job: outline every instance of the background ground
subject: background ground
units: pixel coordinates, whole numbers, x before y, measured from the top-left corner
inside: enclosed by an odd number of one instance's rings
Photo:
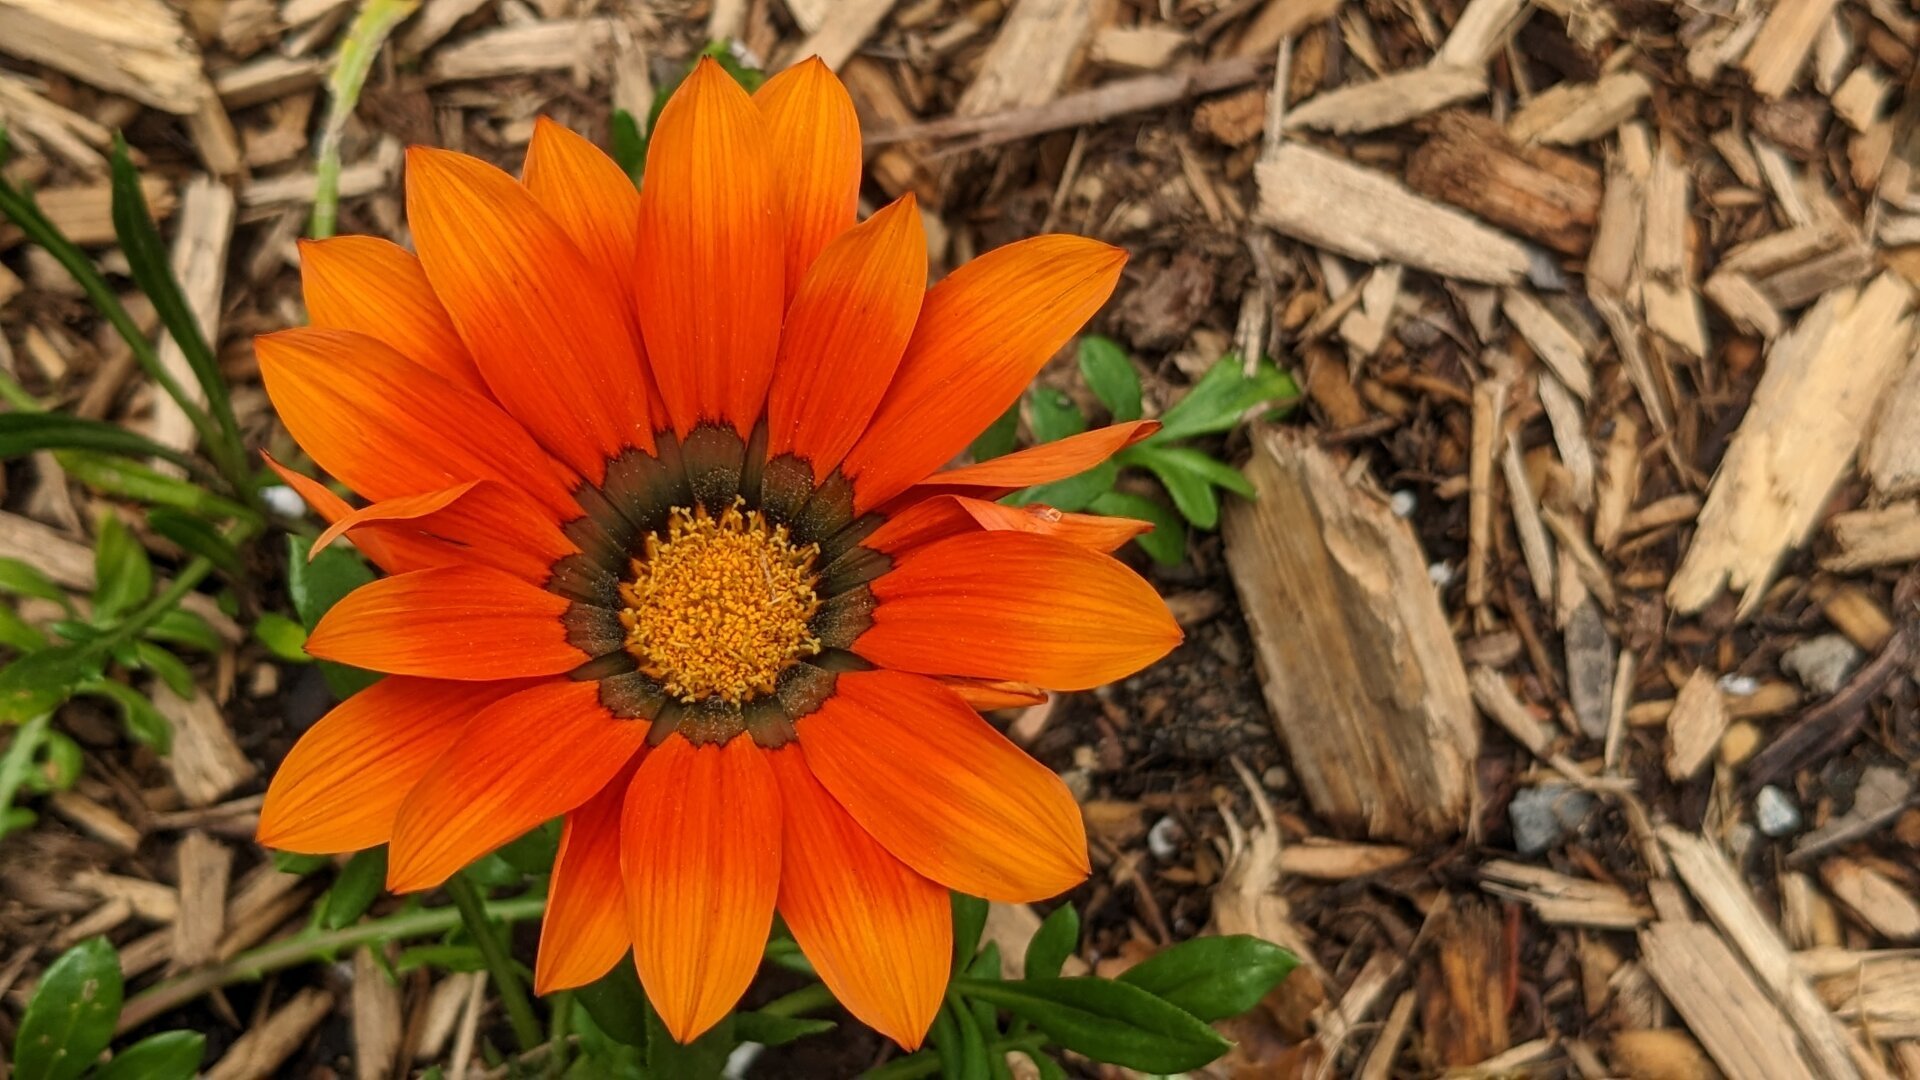
[[[614,104],[639,112],[709,39],[730,39],[764,65],[819,52],[852,89],[870,143],[868,204],[918,194],[940,273],[994,245],[1047,229],[1084,233],[1129,248],[1133,262],[1097,328],[1131,350],[1156,412],[1225,351],[1265,352],[1297,375],[1307,397],[1279,426],[1237,430],[1215,448],[1248,466],[1262,499],[1230,508],[1224,534],[1196,534],[1183,567],[1151,571],[1190,635],[1173,657],[1127,682],[1005,717],[1015,737],[1069,779],[1090,820],[1096,874],[1080,892],[1084,963],[1108,971],[1199,932],[1257,932],[1302,950],[1309,963],[1245,1020],[1221,1076],[1920,1076],[1920,831],[1914,561],[1920,549],[1920,374],[1912,339],[1920,256],[1915,12],[1898,0],[1011,0],[427,0],[378,60],[345,136],[340,230],[404,238],[399,148],[432,142],[515,168],[539,113],[605,141]],[[331,0],[0,0],[0,112],[16,144],[5,171],[112,269],[103,155],[111,128],[127,132],[257,445],[287,448],[255,379],[250,336],[302,321],[293,242],[306,228],[324,77],[352,3]],[[318,884],[285,884],[249,840],[263,779],[330,698],[313,671],[281,666],[234,629],[195,700],[156,699],[187,737],[169,762],[128,746],[107,714],[75,704],[59,720],[87,749],[85,778],[31,831],[0,841],[0,1042],[10,1041],[24,989],[65,944],[106,932],[139,985],[299,927]],[[497,1022],[473,976],[415,973],[396,990],[344,963],[308,966],[184,1004],[145,1024],[205,1029],[216,1077],[348,1075],[466,1061]],[[57,266],[0,225],[0,362],[42,398],[143,429],[165,429],[151,391]],[[0,551],[83,589],[92,507],[43,459],[6,470]],[[887,1052],[851,1024],[836,1035],[761,1058],[752,1075],[849,1075]],[[230,869],[212,899],[180,878],[210,850]],[[1093,404],[1067,356],[1043,380]],[[1017,944],[1034,915],[1001,910],[992,933]],[[215,949],[182,957],[183,920]]]

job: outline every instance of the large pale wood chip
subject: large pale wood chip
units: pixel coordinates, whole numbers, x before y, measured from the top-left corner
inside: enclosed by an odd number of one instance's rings
[[[220,709],[203,691],[185,700],[157,679],[151,687],[152,702],[173,728],[172,751],[165,760],[182,795],[194,806],[209,806],[254,776],[257,770],[250,759],[240,750]]]
[[[1267,0],[1266,4],[1250,22],[1234,45],[1232,52],[1235,57],[1271,57],[1281,41],[1311,26],[1331,19],[1344,4],[1346,0]]]
[[[1585,344],[1530,291],[1512,287],[1502,293],[1502,309],[1515,329],[1552,372],[1574,393],[1584,400],[1593,393],[1593,377]]]
[[[1641,250],[1641,263],[1645,274],[1641,289],[1641,302],[1650,328],[1698,359],[1706,356],[1708,348],[1707,326],[1688,255],[1688,240],[1691,234],[1688,175],[1676,144],[1666,139],[1655,156],[1645,187],[1644,235]]]
[[[102,183],[44,188],[35,193],[37,204],[48,220],[75,244],[85,247],[113,244],[117,239],[111,216],[111,190],[107,183]],[[141,178],[141,188],[156,221],[162,221],[171,216],[176,204],[176,197],[172,183],[163,177],[149,174]],[[20,240],[24,234],[10,221],[0,222],[0,250],[4,250]]]
[[[1863,288],[1829,292],[1793,329],[1773,343],[1759,386],[1714,478],[1694,536],[1666,592],[1671,605],[1683,614],[1702,610],[1724,587],[1742,591],[1741,617],[1755,610],[1784,554],[1805,539],[1818,520],[1828,496],[1855,455],[1868,422],[1910,355],[1912,288],[1890,272]]]
[[[1882,507],[1844,512],[1833,516],[1827,523],[1828,531],[1835,543],[1835,550],[1820,562],[1825,569],[1844,573],[1920,560],[1920,503],[1908,501]]]
[[[1862,466],[1877,492],[1884,497],[1901,497],[1920,491],[1920,363],[1910,356],[1885,405],[1879,413],[1864,449]]]
[[[612,44],[612,22],[603,18],[540,21],[486,30],[435,49],[425,71],[430,82],[441,82],[479,79],[557,70],[586,70],[595,67],[600,54]]]
[[[1526,274],[1530,260],[1522,243],[1454,209],[1413,193],[1393,178],[1305,144],[1288,142],[1256,167],[1260,196],[1256,219],[1295,239],[1366,262],[1397,262],[1445,276],[1494,284],[1514,284]]]
[[[1455,834],[1466,826],[1479,733],[1466,676],[1412,529],[1383,502],[1355,489],[1339,464],[1310,440],[1275,429],[1260,429],[1247,473],[1260,497],[1231,506],[1223,525],[1230,569],[1248,616],[1267,703],[1307,796],[1321,814],[1338,825],[1376,838],[1417,841]]]
[[[1750,76],[1755,90],[1768,97],[1780,97],[1792,87],[1818,36],[1838,4],[1838,0],[1780,0],[1772,8],[1740,63]]]
[[[284,1005],[261,1021],[254,1023],[205,1075],[207,1080],[262,1080],[279,1074],[280,1067],[305,1043],[312,1032],[332,1011],[335,998],[327,991],[310,987],[299,992]]]
[[[1547,924],[1605,929],[1634,929],[1650,920],[1653,912],[1646,905],[1635,902],[1621,886],[1561,874],[1543,867],[1506,860],[1493,860],[1480,867],[1482,887],[1492,894],[1528,903],[1538,917]]]
[[[1920,903],[1888,875],[1859,861],[1848,858],[1832,858],[1821,864],[1820,877],[1832,894],[1865,925],[1881,936],[1896,943],[1910,944],[1920,940]]]
[[[355,1073],[358,1080],[385,1080],[393,1075],[398,1064],[407,1017],[399,987],[388,973],[388,967],[377,959],[372,950],[380,946],[362,947],[354,953],[351,1004]]]
[[[1346,84],[1288,108],[1283,126],[1343,133],[1366,132],[1399,125],[1446,107],[1481,96],[1486,92],[1485,70],[1431,65],[1393,73],[1369,82]]]
[[[1589,249],[1602,197],[1601,174],[1582,160],[1543,146],[1516,146],[1497,123],[1486,117],[1457,110],[1441,114],[1428,122],[1434,134],[1407,161],[1405,181],[1414,190],[1463,209],[1497,225],[1522,233],[1566,254],[1581,255]]]
[[[1016,0],[1002,23],[998,34],[982,59],[977,73],[954,107],[956,116],[981,115],[1044,103],[1058,95],[1093,30],[1093,0]]]
[[[1470,0],[1434,57],[1434,63],[1465,68],[1482,68],[1504,44],[1526,11],[1528,0]]]
[[[1724,699],[1716,677],[1708,668],[1697,668],[1682,686],[1667,719],[1668,737],[1666,764],[1669,777],[1678,781],[1690,779],[1702,769],[1717,747],[1729,721]]]
[[[0,52],[48,65],[83,82],[174,114],[188,116],[198,111],[212,90],[205,76],[199,52],[174,10],[160,0],[0,0]]]
[[[1651,81],[1637,71],[1622,69],[1591,83],[1562,82],[1535,96],[1509,119],[1506,133],[1517,142],[1571,145],[1586,143],[1610,133],[1635,115],[1651,94]]]
[[[225,930],[227,893],[232,861],[232,850],[196,829],[184,835],[177,851],[179,917],[174,921],[173,960],[177,969],[198,967],[215,960]]]
[[[1816,1080],[1820,1076],[1805,1059],[1788,1023],[1736,956],[1710,927],[1697,922],[1661,921],[1644,928],[1639,935],[1643,963],[1668,1000],[1726,1076],[1752,1080]]]
[[[108,169],[104,151],[111,145],[111,131],[95,121],[46,99],[27,81],[0,70],[0,125],[6,125],[12,138],[37,140],[49,150],[90,175],[104,175]]]
[[[896,0],[836,0],[825,8],[826,13],[818,24],[809,30],[809,36],[788,54],[787,63],[797,62],[811,56],[819,56],[823,63],[836,70],[845,65],[876,30],[895,5]]]
[[[221,306],[229,244],[235,227],[236,201],[231,188],[204,174],[188,182],[183,189],[175,239],[171,253],[171,267],[189,309],[209,346],[218,352]],[[183,409],[168,396],[156,397],[149,433],[157,443],[178,450],[191,450],[198,435]],[[204,394],[182,348],[171,334],[163,334],[157,349],[161,364],[203,409],[206,403]],[[177,466],[165,465],[166,470],[177,471]]]
[[[215,88],[222,102],[231,110],[273,100],[320,84],[329,66],[329,59],[322,57],[293,58],[277,55],[270,55],[259,60],[225,70],[215,79]]]

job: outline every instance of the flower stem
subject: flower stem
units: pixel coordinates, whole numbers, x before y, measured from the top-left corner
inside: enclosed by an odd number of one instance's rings
[[[520,1051],[529,1051],[543,1042],[541,1027],[506,946],[486,912],[483,900],[478,891],[464,875],[456,874],[445,883],[444,888],[460,913],[462,921],[480,952],[484,963],[500,996]]]
[[[832,1007],[835,1003],[835,999],[824,983],[814,983],[776,999],[757,1010],[766,1015],[789,1018],[803,1016],[809,1013]]]

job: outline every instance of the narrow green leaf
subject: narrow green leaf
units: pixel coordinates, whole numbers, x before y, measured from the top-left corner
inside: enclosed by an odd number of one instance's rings
[[[1228,431],[1246,410],[1264,402],[1280,402],[1297,398],[1300,392],[1292,378],[1266,361],[1259,363],[1252,378],[1246,375],[1238,355],[1230,352],[1222,356],[1185,395],[1160,417],[1162,428],[1144,442],[1164,444],[1200,435]]]
[[[954,928],[954,945],[953,970],[957,972],[966,971],[978,950],[990,906],[985,900],[955,891],[950,894]]]
[[[146,696],[121,683],[106,678],[91,678],[80,684],[79,692],[107,699],[119,707],[125,729],[130,737],[154,749],[157,754],[166,755],[170,750],[172,729],[170,724]]]
[[[1180,514],[1197,527],[1210,530],[1218,526],[1219,502],[1213,486],[1204,476],[1185,467],[1182,462],[1161,452],[1168,448],[1155,447],[1128,459],[1130,463],[1146,467],[1163,484]]]
[[[575,999],[592,1018],[597,1027],[607,1036],[626,1045],[638,1047],[647,1045],[648,1018],[651,1011],[631,960],[623,958],[610,972],[599,979],[575,991]]]
[[[1025,955],[1024,974],[1027,979],[1059,977],[1064,961],[1079,947],[1080,921],[1073,904],[1067,903],[1056,909],[1048,915],[1030,941]]]
[[[834,1030],[837,1026],[834,1021],[815,1018],[776,1016],[758,1012],[742,1012],[735,1017],[735,1034],[738,1039],[771,1047],[785,1045],[801,1038]]]
[[[0,724],[23,722],[31,717],[50,712],[70,698],[83,680],[99,674],[101,662],[98,652],[84,644],[52,647],[21,657],[0,670]]]
[[[110,495],[159,506],[171,507],[204,517],[257,520],[257,515],[245,506],[216,494],[197,483],[167,475],[141,462],[127,457],[81,450],[56,451],[56,457],[72,478],[93,489]]]
[[[34,652],[46,647],[47,643],[45,636],[18,614],[13,605],[0,603],[0,646],[10,647],[21,652]]]
[[[14,1080],[73,1080],[87,1070],[109,1043],[121,1007],[123,988],[118,956],[104,937],[93,937],[68,950],[45,972],[21,1021],[14,1046]]]
[[[1017,400],[979,436],[970,445],[970,456],[977,462],[989,460],[1009,453],[1015,448],[1021,414],[1021,401]]]
[[[163,647],[151,641],[135,640],[129,647],[136,663],[132,665],[151,671],[162,680],[175,695],[184,698],[193,697],[195,690],[195,681],[191,672],[181,660]]]
[[[1115,422],[1133,421],[1142,418],[1141,381],[1126,352],[1110,339],[1089,334],[1081,339],[1078,350],[1079,367],[1089,386]]]
[[[66,605],[69,599],[61,588],[37,569],[18,559],[6,557],[0,559],[0,593],[51,600]]]
[[[378,896],[384,884],[387,870],[387,848],[383,845],[356,853],[347,863],[322,899],[320,923],[325,930],[337,930],[354,923],[362,916]]]
[[[151,641],[184,646],[211,654],[217,654],[225,649],[225,641],[202,616],[192,611],[177,607],[164,611],[144,632],[144,637]]]
[[[200,388],[223,437],[237,450],[240,442],[227,386],[209,343],[172,270],[169,254],[152,217],[124,139],[116,132],[110,158],[113,225],[135,283],[152,304],[161,321],[179,347]]]
[[[965,1004],[957,1001],[950,1001],[957,1037],[951,1045],[941,1045],[943,1058],[951,1053],[954,1059],[955,1073],[961,1080],[993,1080],[988,1063],[988,1053],[985,1038],[975,1017]]]
[[[611,155],[638,188],[644,171],[648,143],[636,118],[627,109],[615,109],[610,122],[611,136]]]
[[[1063,1047],[1107,1063],[1154,1073],[1175,1073],[1199,1068],[1220,1057],[1231,1045],[1209,1026],[1178,1008],[1133,985],[1096,978],[1058,978],[1007,983],[968,979],[955,980],[955,989],[967,998],[988,1001],[1030,1022]]]
[[[96,582],[93,593],[93,620],[96,625],[108,625],[152,595],[153,581],[152,567],[145,550],[115,514],[108,512],[101,516],[95,538],[95,566]]]
[[[159,1033],[143,1040],[112,1058],[110,1062],[93,1075],[93,1080],[190,1080],[197,1075],[205,1050],[205,1036],[198,1032],[178,1030]]]
[[[11,459],[44,450],[89,450],[139,457],[158,457],[205,476],[205,466],[188,456],[115,424],[54,413],[17,412],[0,413],[0,459]]]
[[[304,652],[304,645],[308,635],[306,629],[297,622],[276,612],[264,612],[253,626],[253,636],[263,643],[276,658],[291,663],[310,663],[313,659]]]
[[[240,577],[244,572],[242,560],[238,550],[217,527],[200,517],[169,507],[158,507],[148,513],[148,524],[153,530],[179,546],[188,553],[206,558],[222,571],[233,577]]]
[[[1128,517],[1153,523],[1154,529],[1135,538],[1135,542],[1159,564],[1169,566],[1177,565],[1185,559],[1187,530],[1184,522],[1172,509],[1152,499],[1126,492],[1110,491],[1097,496],[1087,507],[1090,511],[1111,516]]]
[[[1028,395],[1027,416],[1030,428],[1037,443],[1048,443],[1087,431],[1087,420],[1069,395],[1060,390],[1037,388]]]
[[[1119,979],[1208,1022],[1240,1015],[1256,1005],[1298,965],[1297,957],[1286,949],[1248,934],[1197,938],[1169,948],[1127,970]]]
[[[374,574],[354,553],[340,546],[329,547],[309,562],[307,555],[311,540],[300,537],[289,537],[288,572],[289,595],[302,622],[309,631],[332,606],[351,591],[373,580]],[[321,670],[334,694],[343,699],[379,680],[379,674],[329,662],[321,662]]]

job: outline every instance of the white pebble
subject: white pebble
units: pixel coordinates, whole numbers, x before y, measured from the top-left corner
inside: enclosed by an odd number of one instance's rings
[[[1428,569],[1430,580],[1436,587],[1444,588],[1451,584],[1456,574],[1454,567],[1449,563],[1443,560],[1431,563]]]
[[[1740,697],[1749,697],[1756,693],[1760,684],[1758,679],[1750,675],[1730,674],[1721,677],[1718,681],[1718,688],[1725,694]]]
[[[1755,815],[1759,829],[1767,836],[1777,838],[1790,834],[1798,829],[1801,823],[1800,812],[1788,795],[1777,786],[1769,785],[1760,789],[1755,800]]]
[[[1418,503],[1417,496],[1410,490],[1402,489],[1393,492],[1390,497],[1390,505],[1393,515],[1402,518],[1408,518],[1414,513]]]
[[[262,499],[272,511],[284,517],[299,518],[304,516],[306,509],[305,501],[290,487],[283,485],[271,485],[261,489],[260,495]]]
[[[1157,859],[1164,861],[1172,859],[1178,854],[1180,841],[1183,837],[1184,833],[1179,823],[1171,816],[1163,816],[1148,831],[1147,842],[1150,853]]]

